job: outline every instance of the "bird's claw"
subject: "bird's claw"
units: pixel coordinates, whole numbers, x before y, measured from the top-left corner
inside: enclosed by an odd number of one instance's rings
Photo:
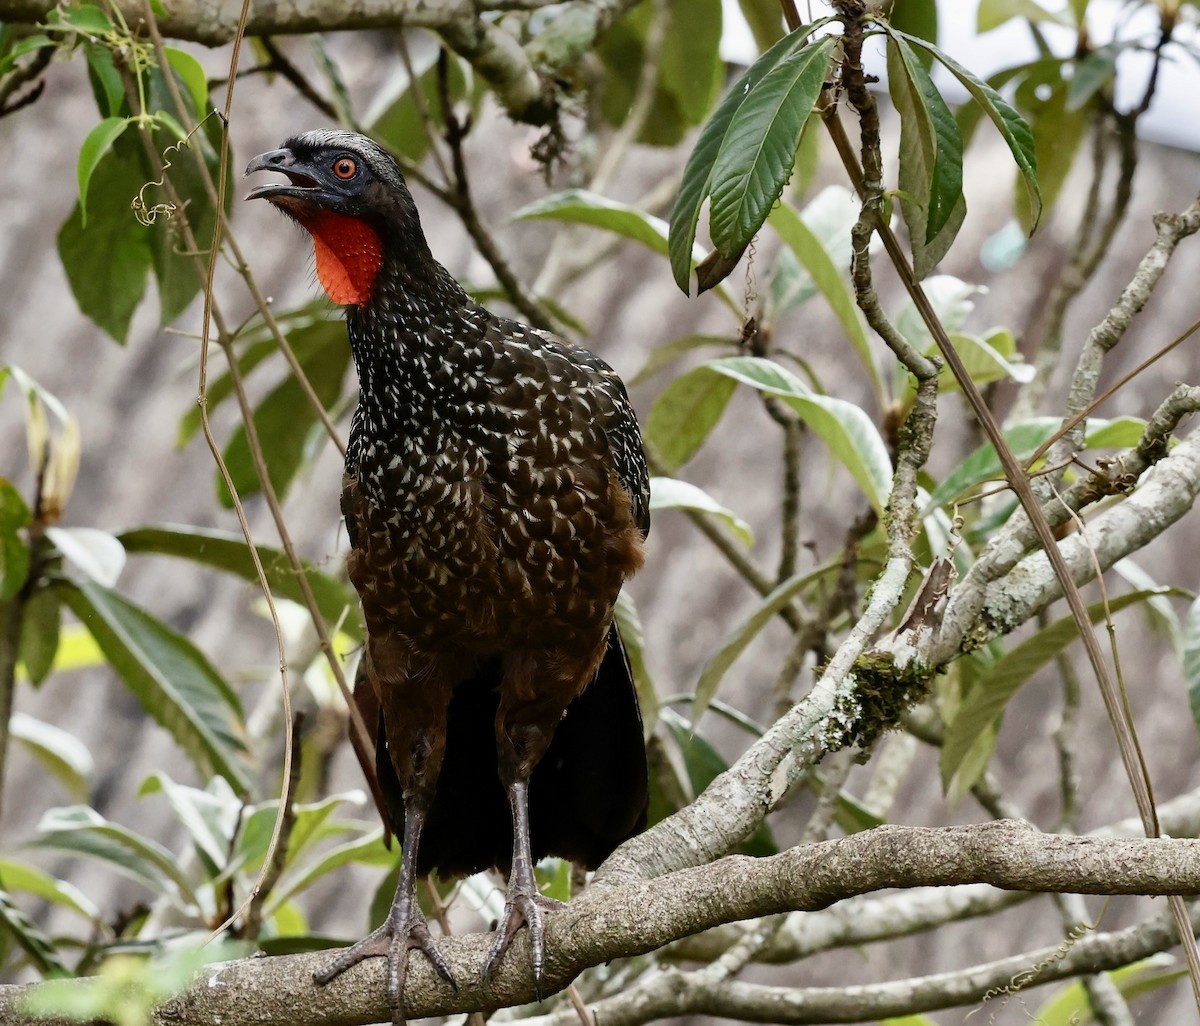
[[[419,907],[414,902],[406,912],[394,906],[384,923],[365,938],[343,951],[323,968],[314,973],[314,980],[319,986],[324,986],[353,966],[369,958],[385,956],[388,960],[388,994],[393,1026],[405,1026],[403,995],[407,972],[409,950],[416,948],[423,952],[443,979],[457,992],[457,984],[447,962],[437,947]]]
[[[544,914],[565,907],[562,902],[542,895],[534,888],[531,893],[528,888],[515,885],[510,887],[506,900],[504,915],[483,970],[482,977],[484,984],[488,983],[521,926],[527,924],[530,934],[531,956],[537,1001],[542,1000],[542,987],[545,951],[544,938]]]

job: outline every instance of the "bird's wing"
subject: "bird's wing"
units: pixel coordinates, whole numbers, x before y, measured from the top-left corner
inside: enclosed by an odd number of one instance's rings
[[[614,469],[621,484],[630,495],[635,521],[645,538],[650,528],[650,498],[649,475],[638,422],[624,385],[618,374],[603,360],[582,346],[566,342],[547,332],[526,329],[543,342],[544,349],[564,355],[574,364],[584,370],[596,394],[603,398],[600,425],[608,442]]]

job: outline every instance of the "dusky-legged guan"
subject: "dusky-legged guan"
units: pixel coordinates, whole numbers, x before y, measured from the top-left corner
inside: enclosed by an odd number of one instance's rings
[[[397,162],[374,141],[346,131],[310,131],[252,160],[246,171],[277,170],[287,179],[253,189],[306,229],[314,241],[317,276],[331,299],[344,307],[361,396],[351,424],[341,503],[350,542],[348,573],[360,597],[368,637],[354,697],[369,726],[378,727],[376,762],[386,819],[403,844],[399,889],[385,923],[316,974],[322,985],[369,956],[386,956],[393,1021],[404,1022],[404,983],[409,949],[420,948],[449,982],[454,980],[427,927],[413,890],[417,876],[466,874],[495,866],[509,875],[505,914],[483,971],[490,975],[522,924],[529,927],[534,975],[540,991],[544,960],[544,914],[555,905],[538,892],[532,866],[550,853],[593,868],[646,824],[646,759],[636,693],[613,615],[618,591],[641,564],[649,519],[649,485],[639,431],[622,382],[608,365],[584,348],[491,312],[476,303],[432,256]]]

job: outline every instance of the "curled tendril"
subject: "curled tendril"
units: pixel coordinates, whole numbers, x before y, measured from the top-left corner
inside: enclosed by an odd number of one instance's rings
[[[158,179],[143,184],[131,202],[131,206],[139,223],[148,227],[154,225],[160,215],[169,219],[178,211],[179,205],[172,202],[148,203],[145,196],[147,190],[153,188],[161,188],[165,185],[168,171],[172,168],[172,157],[183,148],[189,146],[192,138],[214,112],[210,112],[189,132],[180,141],[169,146],[162,153],[163,165]]]

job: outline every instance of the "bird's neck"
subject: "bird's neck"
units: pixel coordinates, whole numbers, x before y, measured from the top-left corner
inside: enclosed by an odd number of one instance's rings
[[[368,304],[347,307],[346,314],[352,352],[360,384],[360,403],[397,415],[437,400],[431,383],[444,379],[445,370],[454,358],[453,351],[481,312],[454,278],[432,257],[422,238],[418,244],[402,249],[388,247]]]

